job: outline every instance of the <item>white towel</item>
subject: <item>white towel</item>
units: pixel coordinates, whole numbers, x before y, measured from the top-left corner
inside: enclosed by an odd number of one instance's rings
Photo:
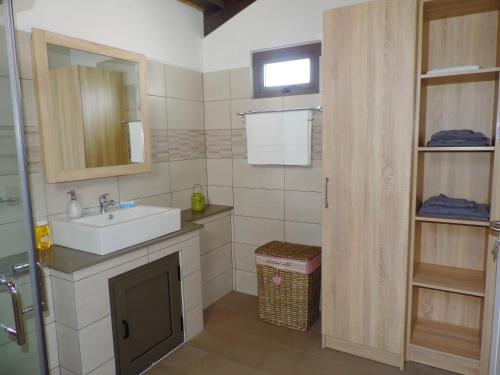
[[[309,119],[309,110],[246,114],[247,151],[249,164],[262,165],[278,164],[279,165],[293,165],[306,166],[311,164],[311,122]]]
[[[131,153],[131,163],[144,163],[144,133],[142,123],[137,121],[137,122],[128,122],[129,134],[129,138]]]

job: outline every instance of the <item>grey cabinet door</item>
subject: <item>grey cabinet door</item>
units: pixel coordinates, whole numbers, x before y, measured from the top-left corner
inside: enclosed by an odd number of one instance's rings
[[[117,374],[134,375],[139,373],[183,342],[182,310],[179,261],[178,253],[176,253],[113,278],[109,280],[112,318]]]

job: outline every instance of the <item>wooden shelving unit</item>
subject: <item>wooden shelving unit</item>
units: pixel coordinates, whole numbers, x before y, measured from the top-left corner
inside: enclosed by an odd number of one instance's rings
[[[479,364],[480,354],[480,334],[479,330],[464,327],[450,324],[423,319],[420,319],[415,322],[413,329],[413,335],[412,346],[429,349],[439,353],[448,353],[455,356],[473,360],[475,364]]]
[[[488,375],[488,367],[492,325],[495,264],[489,250],[496,237],[489,233],[489,222],[418,216],[420,205],[429,197],[441,194],[490,204],[492,220],[500,217],[500,153],[496,152],[497,121],[499,121],[500,71],[499,25],[500,21],[500,0],[420,0],[418,55],[417,100],[413,162],[412,217],[407,322],[407,359],[466,375]],[[494,140],[493,145],[482,147],[427,147],[426,143],[436,132],[450,129],[471,129],[484,134]],[[429,73],[433,69],[475,65],[482,69]]]
[[[474,76],[487,75],[491,75],[491,73],[495,73],[500,72],[500,67],[494,67],[490,68],[483,68],[476,70],[469,70],[457,71],[447,72],[429,73],[421,74],[420,77],[422,79],[429,79],[449,77],[461,78],[468,77],[474,79]]]
[[[472,147],[434,147],[420,146],[422,147],[418,147],[418,151],[421,152],[492,152],[496,151],[494,146]]]
[[[484,297],[485,287],[485,275],[483,271],[472,270],[454,267],[450,267],[432,264],[422,263],[418,265],[413,278],[413,285],[415,286],[475,296]]]
[[[489,227],[489,223],[488,222],[468,220],[463,220],[443,218],[431,217],[420,216],[416,216],[415,219],[416,221],[425,222],[439,223],[444,224],[465,225],[470,226]]]

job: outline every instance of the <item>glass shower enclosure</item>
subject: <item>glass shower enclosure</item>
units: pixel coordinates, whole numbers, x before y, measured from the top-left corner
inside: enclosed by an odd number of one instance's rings
[[[23,121],[21,109],[20,86],[15,47],[15,36],[13,22],[12,0],[0,0],[0,332],[0,374],[17,375],[48,374],[42,313],[46,305],[43,301],[45,294],[40,282],[44,280],[41,266],[37,263],[34,249],[32,216],[24,144]]]

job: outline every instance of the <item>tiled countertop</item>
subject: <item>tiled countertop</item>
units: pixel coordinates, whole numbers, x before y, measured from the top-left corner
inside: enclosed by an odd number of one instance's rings
[[[99,255],[81,251],[57,245],[53,245],[50,250],[43,252],[38,252],[39,260],[43,266],[65,273],[70,274],[77,271],[126,254],[151,245],[155,243],[163,241],[203,228],[203,225],[195,224],[194,221],[209,217],[233,209],[229,206],[211,205],[207,205],[204,211],[199,213],[193,213],[190,209],[181,211],[181,229],[176,232],[120,250],[104,255]]]

